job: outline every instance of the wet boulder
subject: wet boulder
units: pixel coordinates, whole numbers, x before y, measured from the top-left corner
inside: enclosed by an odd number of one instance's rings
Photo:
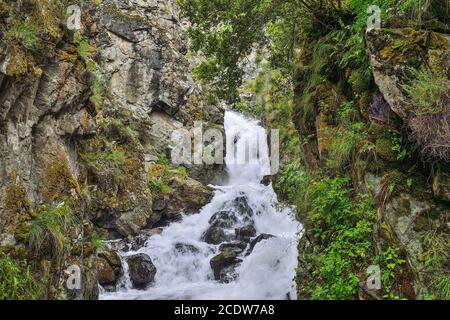
[[[130,256],[126,258],[129,268],[130,277],[134,288],[140,289],[144,289],[148,287],[154,280],[157,270],[149,256],[145,254],[141,253],[134,255]]]
[[[221,211],[217,213],[216,213],[210,218],[209,223],[211,225],[216,227],[225,228],[230,228],[238,221],[236,216],[235,216],[234,212],[230,211]]]
[[[105,290],[110,291],[114,291],[119,279],[123,274],[122,264],[118,255],[114,250],[110,249],[106,249],[99,252],[97,258],[97,278],[99,283]]]
[[[219,251],[223,252],[226,251],[230,251],[234,252],[238,254],[242,253],[246,248],[247,247],[247,243],[240,241],[233,241],[235,242],[222,243],[219,247]]]
[[[214,273],[214,279],[221,282],[227,282],[231,281],[234,277],[234,269],[242,260],[237,257],[238,255],[237,253],[229,250],[227,250],[215,256],[210,260],[210,265]]]
[[[249,218],[253,216],[253,210],[250,206],[246,197],[244,195],[233,200],[233,206],[237,211],[239,214],[247,218]]]
[[[270,234],[266,234],[264,233],[259,235],[258,236],[251,240],[249,248],[246,254],[247,255],[251,254],[253,250],[257,243],[258,243],[265,240],[276,237]]]
[[[251,238],[255,236],[256,234],[256,230],[254,226],[252,225],[248,225],[238,228],[235,229],[235,233],[236,239],[243,241],[249,242]]]
[[[166,215],[170,218],[172,218],[178,215],[182,212],[189,214],[196,213],[206,204],[210,201],[213,195],[212,189],[189,177],[181,177],[177,175],[170,180],[169,185],[172,191],[169,196]]]
[[[225,229],[229,229],[238,221],[236,215],[231,211],[221,211],[216,213],[210,218],[209,222],[210,226],[203,235],[202,238],[206,243],[213,244],[219,244],[223,242],[231,240],[232,236],[225,231]]]
[[[202,240],[209,244],[215,244],[215,245],[231,240],[231,236],[225,232],[222,228],[215,226],[210,226],[202,236]]]

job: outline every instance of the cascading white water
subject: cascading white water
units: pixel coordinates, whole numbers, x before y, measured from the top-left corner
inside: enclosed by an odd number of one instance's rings
[[[226,162],[229,180],[226,186],[215,186],[215,194],[212,200],[197,214],[186,216],[179,222],[175,222],[166,227],[161,234],[150,237],[142,248],[134,252],[128,252],[124,255],[144,253],[150,256],[157,270],[154,284],[145,290],[134,290],[127,286],[111,293],[105,292],[101,295],[101,299],[279,299],[296,298],[294,278],[297,261],[297,241],[300,231],[300,225],[292,215],[292,208],[277,206],[277,197],[271,185],[265,186],[260,182],[269,169],[267,141],[259,148],[259,152],[247,152],[245,164],[235,164],[232,146],[244,143],[246,139],[255,139],[266,131],[254,120],[250,120],[234,112],[227,111],[225,117],[225,128],[227,144]],[[221,283],[215,280],[210,264],[210,259],[219,253],[219,246],[206,243],[201,238],[210,225],[209,221],[214,214],[222,210],[234,210],[233,200],[244,197],[255,214],[253,219],[257,234],[267,233],[276,236],[257,243],[250,255],[240,257],[243,261],[236,269],[236,279],[228,283]],[[178,250],[179,244],[187,245],[196,250]],[[233,227],[243,226],[238,220]]]

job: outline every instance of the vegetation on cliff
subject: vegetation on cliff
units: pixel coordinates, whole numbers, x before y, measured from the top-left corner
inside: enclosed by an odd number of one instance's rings
[[[183,13],[194,23],[189,33],[193,40],[192,49],[202,54],[206,60],[197,66],[196,73],[199,80],[216,89],[214,97],[232,102],[237,110],[261,117],[268,127],[280,128],[283,169],[281,175],[275,178],[279,194],[297,207],[298,217],[304,224],[305,232],[299,244],[298,290],[299,298],[335,299],[364,298],[449,299],[447,286],[450,278],[448,265],[449,241],[448,219],[450,206],[428,182],[442,175],[435,169],[449,166],[446,154],[450,149],[447,143],[449,92],[448,39],[441,33],[449,33],[449,7],[446,1],[406,1],[380,0],[369,3],[380,8],[382,29],[366,34],[367,20],[374,11],[368,10],[369,2],[360,0],[334,1],[225,1],[181,0]],[[365,286],[366,272],[371,264],[381,268],[382,290],[372,291]],[[250,54],[256,52],[258,72],[255,79],[245,80],[243,68]],[[429,242],[429,237],[443,239],[436,247]],[[392,75],[393,82],[383,81],[383,77]],[[410,226],[404,229],[402,221],[410,220]],[[429,125],[433,122],[440,125],[437,131]],[[384,62],[379,68],[374,64],[380,60]]]

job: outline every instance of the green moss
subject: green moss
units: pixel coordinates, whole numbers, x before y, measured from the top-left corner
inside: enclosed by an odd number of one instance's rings
[[[105,242],[104,241],[99,235],[96,234],[92,236],[91,243],[93,249],[96,250],[103,248],[105,246]]]
[[[12,26],[10,31],[13,37],[20,41],[25,48],[30,49],[31,49],[35,46],[38,41],[37,32],[36,34],[35,26],[29,21],[15,21]]]
[[[381,138],[376,141],[375,146],[375,151],[378,156],[384,160],[393,162],[397,160],[397,158],[395,153],[392,148],[391,139]]]
[[[8,75],[13,75],[18,76],[26,74],[32,74],[40,76],[42,72],[40,66],[46,63],[54,54],[56,46],[63,36],[61,25],[62,14],[64,6],[61,1],[43,0],[39,1],[22,1],[13,6],[9,10],[9,18],[6,22],[6,32],[3,32],[5,38],[5,42],[11,45],[10,58],[10,62],[7,69]]]
[[[44,200],[48,203],[62,198],[65,196],[71,196],[73,189],[80,195],[80,187],[77,180],[73,175],[70,169],[66,156],[61,152],[58,156],[53,159],[49,160],[44,169],[44,175],[43,180],[45,183],[43,187],[43,194]]]

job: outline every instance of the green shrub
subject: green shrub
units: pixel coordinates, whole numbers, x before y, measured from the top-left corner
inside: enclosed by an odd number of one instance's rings
[[[173,177],[173,173],[171,169],[168,161],[166,157],[163,155],[158,158],[157,163],[150,166],[148,175],[149,179],[148,181],[148,185],[150,189],[154,195],[163,195],[167,194],[171,192],[171,188],[168,184],[170,179]]]
[[[103,248],[105,245],[105,243],[103,239],[97,234],[96,234],[92,236],[91,243],[93,248],[97,250]]]
[[[35,280],[30,270],[30,268],[26,260],[16,261],[7,256],[0,257],[0,300],[34,300],[39,299],[42,293],[42,285]]]
[[[448,94],[449,88],[449,81],[444,75],[427,68],[420,70],[409,68],[410,78],[411,80],[402,86],[409,99],[408,103],[417,114],[432,114],[434,115],[439,114],[443,111],[444,103],[444,95]]]
[[[316,174],[307,174],[299,163],[293,163],[286,168],[280,178],[277,188],[287,195],[288,200],[296,205],[298,217],[308,230],[312,231],[314,239],[314,253],[303,253],[307,260],[309,279],[302,279],[309,284],[308,290],[313,299],[345,299],[354,298],[356,294],[360,276],[371,263],[371,254],[374,250],[372,240],[372,231],[377,215],[372,197],[366,194],[354,194],[351,186],[349,177],[338,177],[332,178]]]
[[[32,223],[31,229],[28,241],[30,247],[35,253],[39,254],[46,253],[52,256],[59,256],[65,250],[67,243],[66,237],[69,230],[75,223],[75,219],[71,208],[63,203],[57,206],[49,206],[43,210]]]

